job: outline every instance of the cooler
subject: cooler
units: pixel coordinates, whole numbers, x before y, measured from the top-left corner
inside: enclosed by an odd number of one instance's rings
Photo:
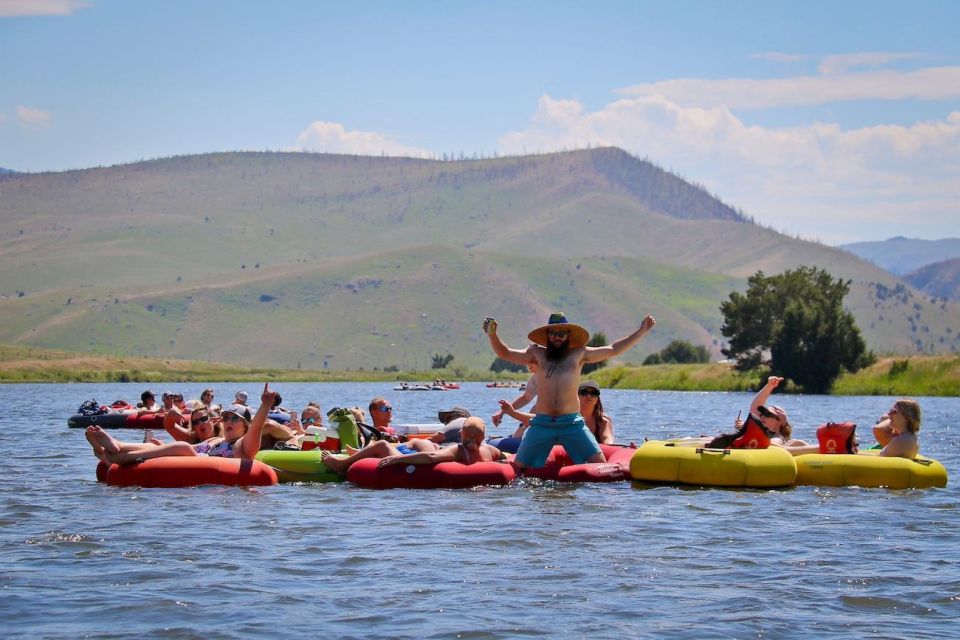
[[[444,425],[439,423],[430,423],[428,424],[408,424],[392,425],[398,435],[404,435],[410,438],[427,438],[436,433],[444,429]]]
[[[318,426],[310,426],[305,430],[305,434],[302,438],[302,450],[322,449],[333,452],[339,452],[341,444],[338,429]]]

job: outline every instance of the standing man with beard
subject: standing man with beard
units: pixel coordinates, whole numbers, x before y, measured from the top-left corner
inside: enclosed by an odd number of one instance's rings
[[[533,411],[535,415],[522,441],[515,460],[520,468],[544,466],[553,444],[562,444],[575,463],[592,462],[605,462],[605,458],[594,437],[587,428],[579,412],[580,406],[578,395],[582,366],[587,363],[596,363],[624,353],[643,337],[655,324],[654,317],[647,315],[637,330],[607,346],[588,348],[589,332],[582,327],[568,322],[563,313],[553,313],[546,324],[532,331],[528,337],[532,343],[524,350],[510,349],[497,335],[497,321],[487,316],[482,324],[487,334],[494,352],[501,359],[523,365],[536,364],[538,369],[535,375],[538,395]]]

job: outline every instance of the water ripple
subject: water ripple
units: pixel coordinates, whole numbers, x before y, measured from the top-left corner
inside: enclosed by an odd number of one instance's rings
[[[364,491],[346,484],[281,486],[250,489],[223,487],[166,490],[110,488],[95,482],[93,458],[80,430],[65,428],[64,419],[86,398],[135,397],[140,388],[130,385],[25,385],[0,389],[0,402],[12,407],[31,397],[44,406],[41,418],[23,410],[4,423],[0,445],[9,464],[0,484],[0,615],[6,622],[4,637],[57,638],[248,638],[254,636],[365,638],[514,638],[533,637],[728,638],[952,637],[960,610],[960,549],[956,541],[957,490],[903,491],[803,487],[772,490],[728,490],[639,484],[573,485],[525,479],[506,487],[459,491]],[[624,439],[684,434],[684,424],[727,426],[728,417],[749,404],[749,394],[678,394],[615,391],[608,395]],[[429,421],[441,404],[495,408],[496,394],[481,387],[424,398],[390,394],[388,385],[283,385],[284,398],[294,407],[316,398],[323,404],[360,404],[387,391],[398,413],[412,422]],[[840,415],[863,421],[883,408],[888,398],[783,398],[802,431]],[[960,433],[949,425],[960,410],[958,399],[924,399],[923,444],[952,471],[957,468]],[[47,438],[24,441],[8,436],[16,427],[40,429]],[[202,385],[176,385],[193,396]],[[232,394],[234,384],[216,390],[221,397]]]

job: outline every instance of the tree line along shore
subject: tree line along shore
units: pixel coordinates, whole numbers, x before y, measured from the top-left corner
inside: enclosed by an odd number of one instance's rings
[[[422,371],[342,371],[253,368],[227,364],[184,360],[110,356],[0,345],[0,383],[139,382],[203,382],[254,381],[299,382],[379,381],[386,382],[443,379],[470,382],[498,380],[526,380],[525,374],[461,368],[433,369]],[[831,395],[952,396],[960,396],[960,355],[881,356],[871,365],[853,374],[844,373],[833,386]],[[616,365],[588,374],[603,387],[629,389],[691,391],[755,391],[761,384],[761,375],[755,372],[741,373],[726,363],[697,364]]]

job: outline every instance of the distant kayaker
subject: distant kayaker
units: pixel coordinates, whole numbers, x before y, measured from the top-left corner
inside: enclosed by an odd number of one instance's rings
[[[535,416],[523,438],[515,460],[519,467],[543,467],[554,444],[562,444],[575,463],[606,461],[596,439],[590,432],[581,416],[578,395],[582,365],[599,362],[626,352],[654,327],[656,321],[648,314],[634,332],[605,346],[595,347],[585,346],[589,339],[589,332],[581,326],[569,323],[563,313],[553,313],[546,324],[532,331],[527,337],[532,343],[523,350],[510,349],[498,336],[496,320],[488,317],[482,322],[495,354],[502,359],[522,365],[535,364],[540,368],[535,375],[538,396],[534,409]]]

